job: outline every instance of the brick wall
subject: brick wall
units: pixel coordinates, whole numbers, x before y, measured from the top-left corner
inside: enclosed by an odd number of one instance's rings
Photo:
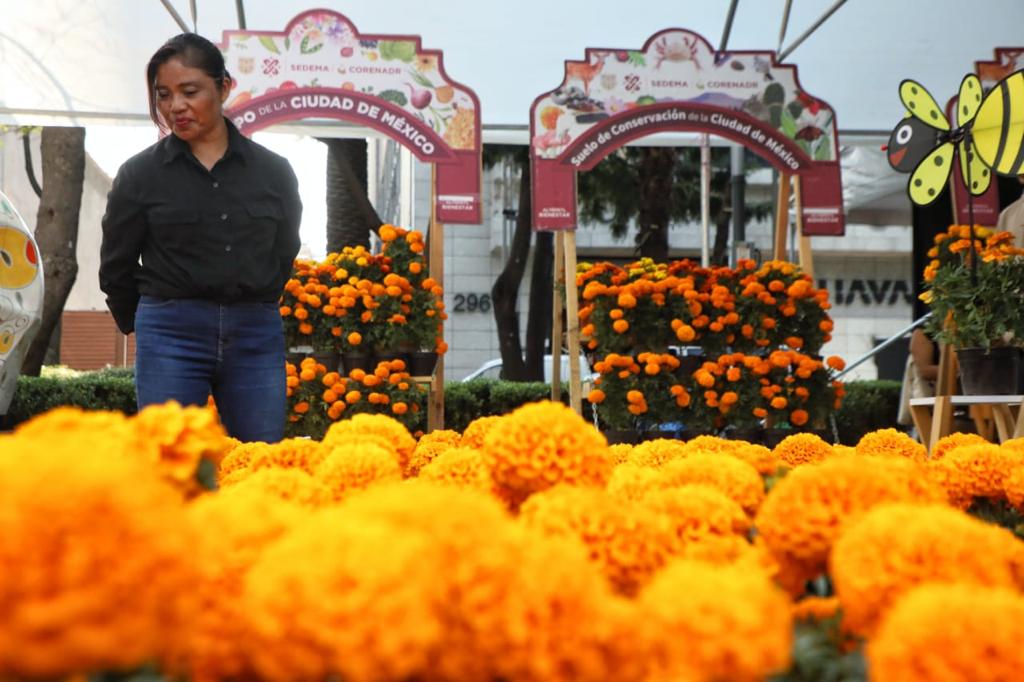
[[[81,370],[99,369],[108,366],[133,366],[135,357],[134,334],[126,338],[117,328],[110,313],[106,311],[67,311],[62,315],[60,356],[62,364],[71,368]]]

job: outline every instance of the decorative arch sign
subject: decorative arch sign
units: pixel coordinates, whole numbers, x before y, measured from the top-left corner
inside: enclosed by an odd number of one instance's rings
[[[589,170],[607,155],[634,139],[660,132],[683,131],[710,133],[744,145],[782,172],[801,177],[803,235],[843,235],[844,223],[835,113],[829,105],[804,91],[798,82],[796,66],[776,64],[775,52],[716,52],[702,36],[684,29],[667,29],[652,35],[640,50],[587,48],[583,61],[566,61],[565,76],[559,87],[538,97],[532,105],[530,121],[534,224],[536,230],[570,230],[576,227],[576,171]]]
[[[479,100],[473,91],[451,79],[445,71],[442,51],[422,49],[419,36],[361,34],[345,16],[331,10],[315,9],[296,15],[282,31],[224,31],[220,47],[235,82],[225,113],[243,133],[249,134],[276,123],[306,119],[338,119],[375,129],[405,146],[420,160],[436,165],[436,218],[443,223],[481,223],[481,124]]]

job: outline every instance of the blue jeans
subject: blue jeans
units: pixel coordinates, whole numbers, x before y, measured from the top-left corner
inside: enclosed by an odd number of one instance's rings
[[[139,408],[173,399],[184,405],[205,405],[212,392],[223,425],[231,436],[243,441],[278,442],[283,436],[286,402],[285,350],[282,324],[277,303],[237,303],[227,304],[195,299],[165,299],[143,296],[138,305],[135,324],[136,340],[136,389]]]

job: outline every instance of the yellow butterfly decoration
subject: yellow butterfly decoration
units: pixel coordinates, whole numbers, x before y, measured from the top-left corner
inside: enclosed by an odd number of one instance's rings
[[[976,141],[971,138],[972,125],[982,103],[982,88],[978,77],[970,73],[961,82],[956,111],[956,128],[952,126],[930,93],[918,82],[908,79],[901,82],[899,91],[901,100],[907,111],[905,118],[893,129],[887,148],[887,156],[890,164],[895,170],[906,172],[913,171],[908,184],[908,193],[914,204],[927,205],[937,199],[946,185],[952,170],[954,151],[958,149],[964,181],[973,195],[980,195],[987,189],[991,180],[991,172],[976,152]]]

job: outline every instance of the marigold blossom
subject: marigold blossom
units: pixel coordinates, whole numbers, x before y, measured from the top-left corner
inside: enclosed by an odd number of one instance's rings
[[[947,506],[931,505],[887,504],[877,507],[849,526],[837,540],[830,559],[831,575],[844,612],[844,626],[857,633],[870,637],[887,611],[900,596],[919,584],[930,581],[968,582],[991,587],[1024,588],[1024,545],[1009,531],[986,523]]]

